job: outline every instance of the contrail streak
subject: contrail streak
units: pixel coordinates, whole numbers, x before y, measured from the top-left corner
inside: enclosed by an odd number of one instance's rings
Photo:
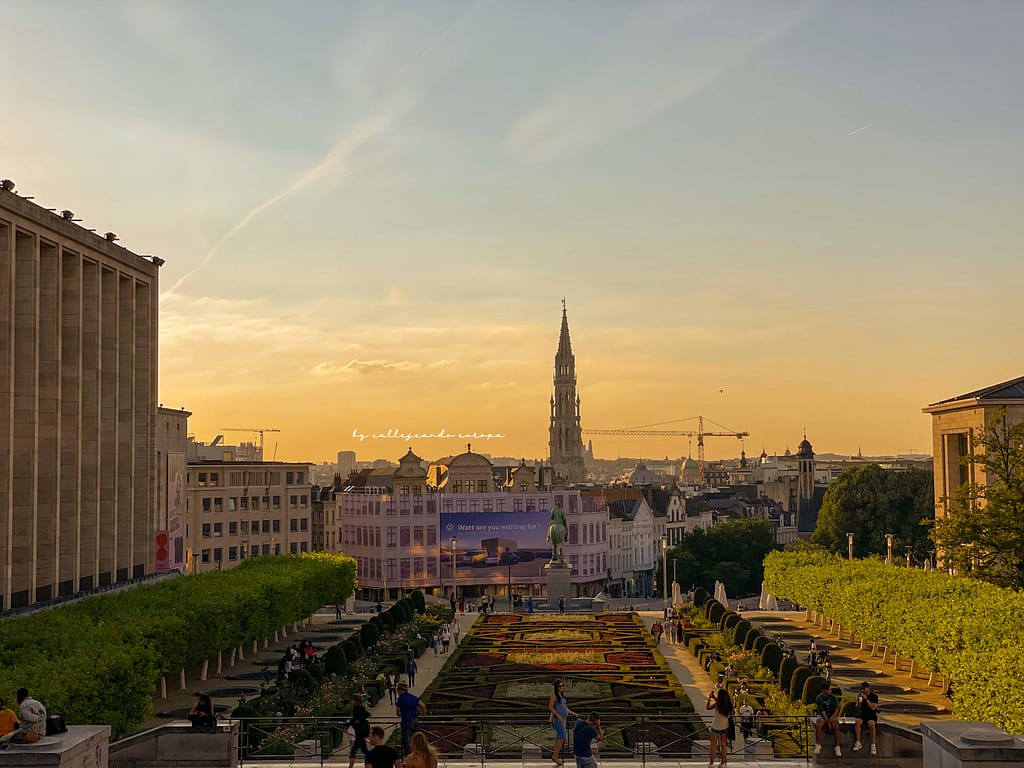
[[[845,135],[851,136],[859,133],[867,129],[873,125],[873,123],[869,123],[865,125],[850,132]]]

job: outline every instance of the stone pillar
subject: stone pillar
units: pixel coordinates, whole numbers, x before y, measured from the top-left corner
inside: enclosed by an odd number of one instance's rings
[[[1024,768],[1024,738],[1006,733],[991,723],[983,722],[943,721],[920,724],[923,741],[923,764],[929,768],[988,768],[996,766],[1003,768]]]
[[[549,562],[544,568],[547,586],[547,605],[549,610],[557,610],[560,596],[564,595],[568,604],[572,597],[570,580],[572,568],[567,562]]]

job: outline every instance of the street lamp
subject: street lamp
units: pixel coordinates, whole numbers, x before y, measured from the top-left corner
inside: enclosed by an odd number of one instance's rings
[[[507,547],[504,550],[504,555],[507,561],[508,573],[507,591],[508,603],[508,610],[510,614],[513,609],[512,584],[511,576],[512,558],[512,552],[511,548]]]
[[[457,538],[453,535],[450,539],[452,563],[452,583],[453,597],[457,602],[457,585],[456,562],[456,550]]]
[[[893,552],[894,534],[886,533],[885,536],[887,544],[887,550],[886,565],[893,565],[893,558],[892,560]]]
[[[661,537],[661,545],[663,560],[662,582],[664,595],[664,605],[667,611],[669,607],[668,582],[667,577],[667,558],[668,542],[667,535],[663,534]]]
[[[854,533],[848,531],[847,535],[848,549],[848,559],[852,561],[853,559]]]

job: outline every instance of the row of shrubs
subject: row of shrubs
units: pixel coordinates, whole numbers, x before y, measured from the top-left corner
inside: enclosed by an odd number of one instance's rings
[[[704,617],[722,633],[728,643],[754,653],[763,667],[771,672],[776,686],[793,701],[807,705],[813,704],[826,681],[822,676],[816,674],[806,665],[800,663],[791,655],[787,655],[779,645],[761,633],[739,614],[709,596],[705,590],[697,589],[694,595],[694,603],[703,613]],[[684,632],[683,641],[693,655],[699,657],[703,665],[713,651],[707,648],[704,636],[716,630],[692,629]],[[842,697],[840,688],[833,683],[831,688],[841,702],[841,714],[846,715],[851,714],[856,705],[854,700]],[[725,669],[725,664],[713,663],[708,666],[709,675],[714,679]]]
[[[235,709],[232,716],[243,719],[303,715],[340,720],[350,715],[352,695],[364,689],[374,704],[385,695],[384,682],[377,677],[387,671],[400,675],[404,673],[411,658],[418,658],[426,650],[426,640],[416,635],[429,636],[433,624],[440,621],[427,611],[423,594],[417,590],[379,614],[374,614],[349,636],[328,648],[319,663],[306,665],[290,673],[286,684],[276,686],[259,697],[246,702]],[[293,734],[288,732],[292,726],[284,726],[268,734],[264,730],[244,728],[247,734],[246,753],[257,752],[262,755],[284,755],[293,753]],[[343,728],[325,723],[320,734],[304,726],[302,738],[319,738],[327,755],[341,742]]]

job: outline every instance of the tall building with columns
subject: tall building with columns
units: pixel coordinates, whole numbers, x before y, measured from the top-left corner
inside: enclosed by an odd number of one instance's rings
[[[580,416],[580,400],[576,388],[575,359],[572,350],[564,298],[562,304],[562,319],[558,345],[554,361],[553,394],[550,401],[549,460],[555,475],[570,483],[585,481],[584,450],[582,439]]]
[[[153,573],[158,488],[156,466],[158,276],[159,258],[139,256],[116,244],[114,233],[100,236],[78,225],[71,210],[57,214],[15,193],[12,182],[0,181],[0,612]]]

